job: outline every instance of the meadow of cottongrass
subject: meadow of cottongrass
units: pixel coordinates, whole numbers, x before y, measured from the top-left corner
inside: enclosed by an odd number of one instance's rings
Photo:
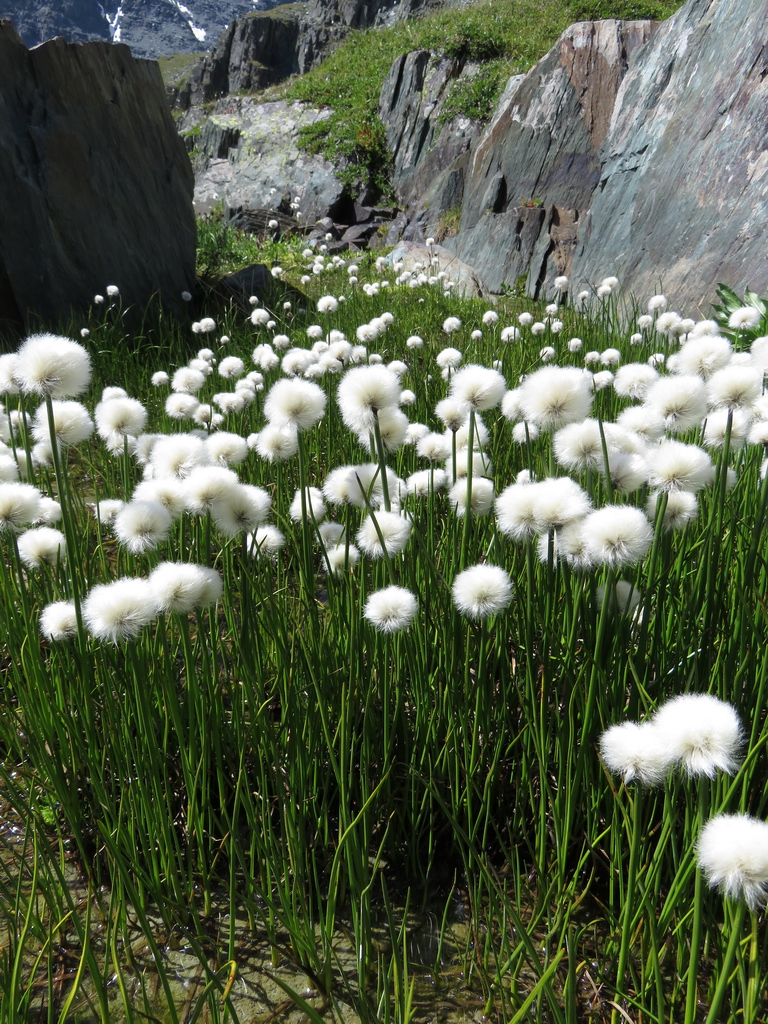
[[[320,259],[308,253],[296,265],[313,300],[304,311],[291,291],[247,311],[212,301],[188,325],[151,313],[129,331],[115,286],[86,321],[31,338],[0,360],[3,674],[0,786],[5,812],[0,899],[0,1020],[237,1020],[247,936],[265,935],[278,986],[307,1019],[434,1020],[441,992],[462,993],[459,1017],[507,1022],[764,1020],[768,967],[763,913],[768,889],[766,558],[768,399],[762,392],[768,349],[763,308],[724,310],[723,322],[682,320],[660,295],[632,307],[612,280],[572,297],[564,280],[548,309],[489,305],[455,297],[445,279],[409,278],[384,262]],[[170,954],[181,945],[200,963],[199,981],[180,1010]],[[408,923],[417,908],[435,918],[430,964],[415,964]],[[431,979],[436,1004],[416,997],[415,977]],[[288,963],[305,982],[288,984],[278,971]]]

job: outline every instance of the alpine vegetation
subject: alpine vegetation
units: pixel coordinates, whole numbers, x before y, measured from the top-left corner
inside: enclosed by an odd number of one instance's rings
[[[131,334],[116,303],[95,303],[88,319],[28,338],[0,360],[0,619],[3,637],[0,784],[5,817],[0,874],[0,1022],[36,1018],[241,1020],[272,983],[275,1015],[399,1024],[440,1017],[457,1004],[464,1018],[511,1022],[672,1021],[690,1024],[763,1021],[768,982],[766,792],[768,427],[766,309],[759,296],[725,297],[707,320],[686,319],[663,294],[632,302],[614,277],[573,287],[562,274],[547,289],[549,304],[461,299],[425,266],[409,276],[386,256],[324,252],[269,238],[263,244],[282,269],[250,303],[188,297],[189,321],[171,321],[151,309]]]

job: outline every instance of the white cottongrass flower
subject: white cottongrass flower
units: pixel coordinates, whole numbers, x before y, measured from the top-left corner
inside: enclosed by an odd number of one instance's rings
[[[13,481],[0,482],[0,535],[4,532],[16,533],[38,519],[40,512],[40,503],[41,495],[38,489],[30,484]]]
[[[120,499],[104,499],[91,506],[94,515],[101,526],[107,526],[112,524],[116,516],[125,506],[126,502]]]
[[[172,517],[164,506],[156,502],[133,500],[125,505],[115,517],[113,525],[116,538],[136,556],[154,549],[168,538],[172,524]]]
[[[718,770],[732,775],[738,767],[738,755],[742,740],[741,724],[736,710],[730,705],[709,694],[683,694],[670,700],[657,710],[652,723],[663,737],[674,761],[680,763],[689,776],[704,775],[713,778]]]
[[[682,375],[661,378],[651,386],[646,396],[646,404],[661,415],[668,430],[674,433],[681,433],[699,426],[707,411],[707,389],[703,380],[698,375]]]
[[[729,434],[729,446],[731,450],[738,450],[745,444],[751,425],[751,418],[745,410],[740,408],[718,408],[708,413],[705,423],[703,435],[703,442],[709,449],[718,449],[724,447],[726,435]]]
[[[682,529],[690,522],[696,519],[698,515],[698,501],[695,494],[690,491],[682,490],[673,490],[666,493],[666,502],[664,507],[662,523],[664,529],[673,531]],[[649,496],[646,503],[646,513],[651,521],[655,522],[659,500],[663,491],[654,491]]]
[[[34,569],[41,568],[44,563],[54,566],[65,563],[66,557],[66,542],[64,534],[55,528],[44,526],[26,531],[19,536],[17,541],[19,554],[22,561],[28,569]]]
[[[185,615],[197,608],[215,603],[223,595],[223,582],[220,575],[215,569],[191,563],[162,562],[153,570],[148,579],[157,611]]]
[[[719,815],[709,820],[700,832],[696,847],[698,868],[705,873],[710,886],[717,887],[730,899],[743,898],[750,910],[756,912],[764,908],[768,899],[768,822],[746,815]]]
[[[744,408],[752,405],[761,396],[763,384],[763,370],[750,365],[736,365],[732,364],[717,371],[709,379],[707,386],[709,404],[713,407]]]
[[[451,454],[451,441],[443,434],[430,432],[418,440],[416,444],[416,451],[418,456],[428,459],[434,462],[442,462],[449,458]]]
[[[677,364],[678,372],[685,374],[696,374],[705,379],[709,378],[713,373],[727,365],[733,354],[730,342],[719,335],[703,334],[694,337],[690,336],[688,341],[682,346],[677,354]]]
[[[740,331],[752,329],[760,323],[762,316],[761,312],[754,306],[748,305],[737,309],[732,312],[729,318],[728,325],[731,329]]]
[[[250,321],[255,326],[261,326],[266,325],[271,318],[268,310],[256,306],[252,311],[250,315]]]
[[[64,337],[48,334],[37,334],[29,337],[18,351],[13,373],[15,381],[21,391],[45,397],[63,399],[79,396],[88,386],[91,375],[91,366],[89,354],[81,345]]]
[[[540,336],[544,334],[547,326],[544,322],[538,321],[531,324],[531,333],[535,336]]]
[[[621,412],[617,418],[616,424],[626,430],[636,435],[643,443],[652,443],[661,439],[665,433],[665,422],[662,416],[656,411],[642,404],[642,406],[631,406]]]
[[[356,535],[357,544],[363,553],[371,558],[382,558],[386,554],[390,556],[398,555],[406,548],[411,532],[411,521],[395,512],[378,510],[374,513],[370,513],[363,521]]]
[[[630,582],[623,580],[617,580],[612,588],[602,585],[597,588],[597,607],[602,608],[606,602],[609,609],[622,615],[631,615],[638,607],[642,598],[640,591]]]
[[[301,522],[306,516],[311,521],[318,523],[326,517],[326,508],[322,491],[311,486],[296,491],[289,509],[289,514],[291,519],[296,522]]]
[[[264,523],[271,509],[272,499],[267,491],[257,485],[239,484],[236,488],[229,491],[221,498],[214,501],[211,508],[213,518],[218,530],[228,537],[236,537],[249,531],[253,531]]]
[[[258,434],[253,435],[254,439],[252,445],[249,437],[249,446],[254,447],[261,458],[271,463],[284,461],[296,454],[298,447],[298,433],[293,427],[268,424]]]
[[[356,367],[347,371],[338,386],[337,399],[342,418],[348,428],[358,434],[373,431],[377,412],[383,408],[398,407],[400,395],[400,382],[397,374],[380,364]]]
[[[5,482],[18,480],[19,476],[19,467],[13,455],[2,451],[0,454],[0,481]]]
[[[651,487],[663,491],[685,490],[694,493],[702,489],[713,480],[713,463],[707,452],[695,445],[691,445],[672,440],[663,442],[655,448],[649,461],[649,482]]]
[[[447,317],[443,323],[443,333],[450,334],[457,332],[462,326],[459,318],[455,317]]]
[[[485,516],[491,511],[494,501],[494,486],[491,480],[481,476],[473,476],[470,489],[468,488],[467,480],[462,478],[458,479],[449,492],[449,499],[457,515],[462,518],[467,514],[468,494],[469,489],[469,507],[473,516]]]
[[[520,339],[520,331],[515,326],[508,326],[503,328],[500,334],[500,340],[504,343],[508,344]]]
[[[173,392],[167,397],[164,408],[167,415],[171,418],[180,420],[192,417],[200,404],[198,400],[194,395],[178,392]]]
[[[458,431],[467,421],[468,410],[465,404],[453,397],[449,397],[438,402],[435,408],[435,414],[443,423],[448,430],[454,433]]]
[[[193,468],[182,483],[186,509],[192,513],[202,516],[213,509],[215,503],[226,500],[241,486],[235,471],[223,466],[204,465]]]
[[[145,430],[147,419],[147,410],[140,401],[126,396],[100,402],[96,407],[94,413],[97,430],[101,438],[108,440],[113,433],[123,437],[127,436],[136,437]]]
[[[482,411],[494,408],[500,403],[507,389],[505,379],[498,371],[475,364],[469,364],[456,372],[451,379],[450,394],[459,403],[475,410]]]
[[[572,521],[582,519],[592,508],[591,498],[571,477],[554,477],[527,485],[528,490],[533,503],[534,526],[537,533],[546,533],[552,530],[559,530]],[[502,510],[497,505],[497,514]],[[510,485],[517,488],[521,485]]]
[[[643,400],[649,389],[659,378],[658,372],[646,363],[628,363],[618,368],[614,378],[613,385],[616,395],[637,400]]]
[[[520,406],[524,418],[545,430],[551,430],[570,422],[583,420],[591,409],[593,394],[589,375],[576,368],[552,366],[539,369],[525,379],[520,389]]]
[[[208,455],[203,440],[191,434],[180,434],[160,437],[153,446],[150,457],[150,463],[156,476],[161,477],[168,476],[183,480],[196,468],[208,464]]]
[[[598,391],[610,386],[613,382],[614,376],[612,372],[607,370],[597,372],[593,376],[592,383],[595,390]]]
[[[186,509],[186,500],[183,482],[173,477],[159,477],[155,479],[141,481],[133,491],[132,500],[137,501],[147,501],[159,503],[167,510],[173,520],[177,520]],[[111,521],[125,502],[117,502],[118,506],[115,511],[111,513],[111,518],[106,520],[102,511],[102,506],[110,503],[108,499],[107,503],[103,501],[98,504],[99,513],[102,523]]]
[[[501,533],[518,541],[529,540],[537,533],[539,521],[536,494],[533,483],[516,483],[510,485],[496,497],[495,508],[497,526]]]
[[[647,554],[653,539],[653,528],[642,511],[630,505],[608,505],[589,514],[583,521],[583,532],[587,557],[596,565],[603,565],[613,568],[636,564]]]
[[[481,563],[465,570],[456,576],[452,585],[452,595],[454,604],[461,615],[473,620],[482,620],[500,613],[510,604],[513,596],[512,583],[506,571],[501,567],[485,563]]]
[[[402,631],[411,625],[418,611],[418,602],[414,594],[405,588],[393,585],[371,594],[366,603],[364,610],[364,616],[378,632],[390,634]]]
[[[219,408],[224,415],[236,414],[242,411],[245,407],[245,398],[239,393],[235,392],[218,393],[213,396],[213,401]]]
[[[302,432],[312,428],[324,415],[327,399],[325,392],[316,384],[296,378],[277,381],[270,390],[264,404],[264,413],[270,424],[279,427],[288,427],[296,431]]]
[[[330,505],[338,506],[348,504],[361,508],[381,506],[383,499],[383,491],[381,479],[381,471],[377,462],[360,465],[338,467],[328,475],[323,485],[324,496]],[[390,495],[394,493],[398,484],[398,479],[395,473],[387,467],[387,484]]]
[[[318,299],[317,304],[317,310],[321,313],[335,313],[338,309],[339,304],[337,299],[329,294]]]
[[[217,431],[204,441],[210,463],[228,467],[234,465],[238,465],[243,462],[248,452],[248,446],[245,438],[231,432]]]
[[[512,437],[516,444],[527,444],[537,439],[540,434],[539,428],[534,424],[529,424],[525,421],[513,424],[512,433]]]
[[[444,489],[447,483],[447,473],[441,469],[426,469],[411,474],[406,480],[406,486],[408,494],[421,498],[425,498],[436,491]]]
[[[636,780],[647,785],[660,784],[668,774],[672,766],[672,761],[662,737],[652,722],[641,723],[625,722],[611,727],[600,736],[600,755],[605,765],[612,774],[622,775],[625,785]]]
[[[614,491],[623,494],[627,494],[635,491],[647,483],[649,472],[648,462],[644,456],[639,454],[613,450],[608,452],[608,461],[607,470]],[[598,471],[605,477],[606,467],[604,463],[598,466]]]
[[[387,407],[380,410],[378,414],[379,432],[383,446],[386,451],[395,451],[403,446],[409,424],[407,417],[400,409]],[[369,451],[375,450],[375,443],[372,434],[368,432],[359,432],[358,437],[359,443]]]
[[[446,468],[452,478],[462,478],[468,476],[469,454],[468,449],[462,448],[457,451],[455,461],[452,456],[446,463]],[[472,476],[491,476],[493,472],[493,467],[489,458],[481,451],[473,448],[472,459]]]
[[[74,401],[51,401],[56,442],[64,446],[73,446],[89,438],[94,430],[94,424],[89,415],[87,410],[81,403]],[[36,441],[53,443],[49,431],[48,410],[45,404],[37,408],[31,434]]]
[[[14,376],[14,372],[17,359],[16,353],[7,353],[0,356],[0,395],[13,394],[18,394],[19,388]]]
[[[218,372],[220,376],[226,379],[236,379],[243,376],[245,372],[245,366],[242,359],[236,356],[228,356],[221,360],[218,366]]]
[[[263,524],[246,537],[246,545],[248,553],[253,557],[273,557],[284,547],[286,539],[283,533],[276,527],[270,524]]]
[[[63,512],[59,502],[46,496],[41,496],[40,501],[39,513],[34,522],[37,525],[50,526],[62,520]]]
[[[126,577],[107,584],[95,586],[88,594],[83,603],[82,610],[84,622],[90,634],[97,639],[114,643],[136,639],[144,628],[157,616],[156,600],[151,586],[147,579]]]
[[[206,380],[206,376],[201,370],[188,366],[183,366],[175,371],[171,380],[171,387],[173,392],[194,395],[204,386]]]
[[[73,601],[57,601],[46,606],[41,613],[39,623],[39,628],[43,637],[51,642],[66,640],[70,639],[77,635],[78,626],[76,610]]]
[[[360,550],[353,544],[340,543],[336,545],[325,547],[323,551],[323,558],[328,572],[337,575],[348,570],[358,563],[360,558]]]
[[[589,418],[563,426],[554,436],[553,445],[555,457],[558,464],[569,470],[582,471],[589,469],[599,469],[603,464],[604,459],[600,431],[600,424],[598,420]],[[605,423],[603,427],[607,445],[608,441]]]

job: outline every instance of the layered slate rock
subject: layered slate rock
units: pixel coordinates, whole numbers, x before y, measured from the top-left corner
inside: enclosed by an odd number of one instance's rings
[[[394,63],[381,90],[378,112],[385,128],[388,146],[393,155],[392,182],[398,204],[407,213],[399,222],[388,241],[395,242],[395,236],[422,241],[430,235],[441,237],[446,214],[460,209],[463,199],[466,172],[471,148],[481,132],[479,125],[467,118],[457,116],[446,123],[441,115],[451,88],[461,77],[482,74],[482,68],[437,55],[427,50],[418,50],[401,55]]]
[[[133,59],[127,46],[98,43],[70,44],[59,38],[28,51],[9,21],[0,23],[0,321],[25,322],[40,317],[49,322],[87,307],[96,292],[103,292],[108,283],[119,286],[124,304],[142,306],[156,293],[170,306],[179,304],[181,291],[194,289],[196,229],[192,203],[193,175],[183,142],[176,133],[156,63]]]
[[[616,273],[625,289],[643,297],[663,288],[681,306],[706,308],[718,282],[725,281],[738,291],[748,287],[760,292],[768,290],[768,36],[768,2],[764,0],[691,0],[655,34],[623,80],[601,154],[600,184],[581,230],[573,269],[574,277],[589,280]]]
[[[535,297],[542,293],[547,277],[570,271],[579,225],[588,208],[601,175],[600,149],[608,131],[615,98],[632,54],[653,35],[654,23],[610,20],[573,24],[527,75],[509,84],[485,133],[474,148],[468,170],[459,234],[445,243],[478,271],[490,289],[497,290],[526,276],[528,294]]]

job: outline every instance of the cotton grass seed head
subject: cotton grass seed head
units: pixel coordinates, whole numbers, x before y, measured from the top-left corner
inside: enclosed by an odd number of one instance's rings
[[[64,337],[50,334],[37,334],[28,337],[19,350],[14,368],[14,379],[22,392],[46,397],[62,399],[76,397],[88,387],[91,375],[91,364],[89,354],[81,345]]]
[[[632,722],[625,722],[608,728],[600,738],[600,756],[611,774],[622,775],[625,785],[635,780],[646,785],[660,784],[668,774],[672,766],[672,759],[666,747],[663,737],[651,722],[639,724]]]
[[[30,484],[13,481],[0,482],[0,534],[5,532],[16,533],[36,520],[40,513],[40,501],[41,495],[37,488]]]
[[[500,403],[507,389],[505,379],[498,371],[475,364],[468,364],[454,374],[451,380],[450,394],[455,400],[471,409],[482,411],[494,408]]]
[[[390,407],[397,408],[400,395],[400,383],[397,374],[380,364],[355,367],[346,372],[339,385],[337,393],[337,399],[342,418],[347,427],[357,434],[371,432],[374,428],[375,416],[379,410]]]
[[[80,402],[53,400],[51,404],[53,416],[53,425],[56,443],[65,446],[73,446],[87,439],[93,434],[94,424],[86,408]],[[47,405],[42,405],[37,409],[32,427],[32,435],[35,440],[52,443],[50,435]]]
[[[400,632],[411,625],[418,611],[418,602],[414,594],[405,588],[393,585],[371,594],[366,603],[364,611],[364,616],[378,632],[388,634]]]
[[[156,502],[134,500],[125,505],[114,518],[114,531],[117,538],[133,555],[140,555],[152,550],[167,539],[172,525],[172,517],[164,506]]]
[[[742,740],[741,724],[736,710],[730,705],[709,694],[684,694],[672,699],[659,708],[653,718],[654,725],[663,737],[675,760],[680,763],[689,776],[705,775],[713,779],[718,770],[730,774],[734,773],[738,765],[738,755]]]
[[[28,569],[39,569],[45,564],[53,566],[64,563],[66,559],[66,542],[64,534],[60,531],[51,527],[40,527],[23,532],[18,538],[17,544],[20,558]]]
[[[73,601],[57,601],[46,606],[41,613],[39,623],[40,632],[45,639],[51,642],[57,642],[71,639],[77,635],[78,626],[76,610]]]
[[[646,404],[664,419],[666,428],[673,433],[682,433],[699,426],[707,411],[707,389],[703,380],[698,376],[681,374],[676,376],[663,377],[650,387],[646,396]]]
[[[148,579],[157,610],[184,615],[199,607],[213,603],[223,594],[223,583],[217,570],[191,563],[162,562],[153,570]],[[211,592],[217,592],[219,596],[211,600]]]
[[[97,639],[115,644],[136,639],[144,628],[156,617],[156,602],[152,588],[146,578],[120,578],[112,583],[95,586],[88,594],[83,603],[82,610],[84,622],[90,634]]]
[[[653,538],[653,530],[648,520],[642,511],[629,505],[609,505],[589,514],[583,521],[583,530],[587,555],[594,565],[602,565],[612,568],[617,568],[635,564],[642,560],[650,548]]]
[[[589,375],[576,368],[548,366],[536,371],[525,379],[521,387],[520,402],[523,418],[546,430],[556,429],[567,423],[583,420],[591,409],[593,394]]]
[[[356,535],[357,545],[364,554],[373,559],[383,558],[386,553],[391,557],[399,554],[406,548],[411,532],[411,521],[395,512],[379,510],[368,515],[363,521]]]
[[[757,912],[764,908],[768,899],[768,822],[745,815],[719,815],[709,820],[701,831],[697,844],[697,864],[706,876],[710,886],[719,888],[730,899],[743,898],[750,910]]]
[[[455,577],[452,587],[452,595],[455,606],[461,615],[472,620],[482,620],[501,613],[510,604],[513,594],[512,582],[504,568],[486,563],[482,563],[463,571]]]

